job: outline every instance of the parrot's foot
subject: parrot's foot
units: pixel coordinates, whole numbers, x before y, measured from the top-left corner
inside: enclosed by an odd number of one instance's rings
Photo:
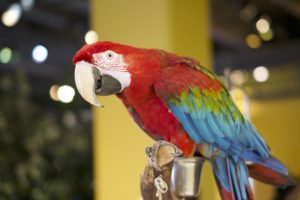
[[[170,143],[163,141],[159,141],[151,147],[147,147],[145,150],[148,157],[148,161],[145,169],[141,177],[141,181],[140,183],[142,196],[144,200],[178,200],[171,192],[170,188],[171,178],[171,174],[173,166],[174,159],[177,157],[182,156],[182,152],[174,145]]]
[[[169,163],[170,163],[177,157],[179,157],[183,155],[182,151],[174,145],[171,143],[164,141],[159,141],[156,143],[151,147],[147,147],[145,150],[147,155],[149,159],[150,164],[158,171],[162,171],[162,168]]]

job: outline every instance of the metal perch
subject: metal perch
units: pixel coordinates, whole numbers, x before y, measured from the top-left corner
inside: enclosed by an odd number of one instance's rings
[[[196,157],[188,158],[183,158],[181,151],[177,147],[170,143],[162,141],[159,141],[152,146],[146,148],[146,153],[148,156],[148,161],[144,171],[141,177],[140,185],[141,189],[142,196],[144,200],[181,200],[188,199],[186,200],[198,199],[199,195],[199,191],[200,179],[202,167],[204,160],[201,158]]]

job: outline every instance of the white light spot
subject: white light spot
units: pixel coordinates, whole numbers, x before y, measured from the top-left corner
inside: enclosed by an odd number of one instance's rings
[[[64,86],[59,87],[57,92],[57,96],[60,101],[64,103],[68,103],[72,102],[73,99],[75,95],[75,91],[72,87],[67,85],[62,85]]]
[[[92,30],[88,31],[85,35],[85,41],[87,44],[91,44],[97,42],[98,40],[98,36],[97,32],[96,32]]]
[[[259,19],[256,23],[256,26],[257,30],[261,33],[265,33],[269,31],[270,27],[270,25],[269,21],[263,18]]]
[[[10,27],[14,26],[19,20],[21,16],[21,6],[17,3],[13,3],[2,15],[2,22],[5,26]]]
[[[260,67],[256,67],[253,71],[253,75],[254,79],[258,82],[264,82],[268,80],[269,76],[269,70],[264,66],[258,66]]]
[[[48,50],[46,49],[47,48],[41,45],[37,45],[37,46],[33,48],[32,55],[33,61],[37,63],[41,63],[45,61],[47,59],[48,55]]]
[[[33,7],[35,1],[33,0],[21,0],[21,5],[23,9],[23,10],[28,11]]]
[[[3,48],[0,52],[0,62],[5,64],[10,62],[12,58],[12,50],[10,48],[7,47]]]

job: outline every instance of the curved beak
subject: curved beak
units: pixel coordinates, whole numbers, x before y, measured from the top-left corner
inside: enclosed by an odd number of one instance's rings
[[[101,74],[101,73],[98,68],[94,67],[94,65],[84,61],[81,61],[76,63],[75,70],[75,83],[78,90],[80,94],[85,100],[93,105],[100,106],[98,107],[103,107],[102,105],[97,98],[96,95],[100,95],[105,96],[113,94],[120,92],[122,88],[121,84],[118,80],[111,76],[107,74]]]

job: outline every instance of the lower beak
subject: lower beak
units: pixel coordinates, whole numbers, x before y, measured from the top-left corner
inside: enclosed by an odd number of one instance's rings
[[[115,94],[121,91],[122,87],[120,82],[112,76],[111,76],[107,74],[101,74],[98,68],[94,67],[95,66],[85,61],[81,61],[77,63],[76,62],[75,73],[75,80],[76,86],[81,96],[87,101],[93,105],[100,106],[98,107],[103,107],[102,105],[97,98],[96,95],[100,95],[105,96]]]

